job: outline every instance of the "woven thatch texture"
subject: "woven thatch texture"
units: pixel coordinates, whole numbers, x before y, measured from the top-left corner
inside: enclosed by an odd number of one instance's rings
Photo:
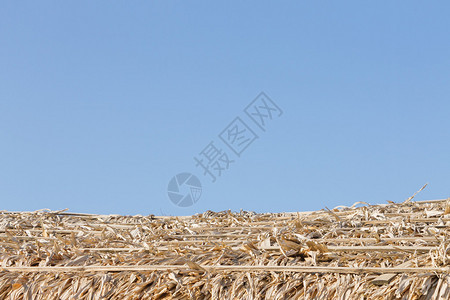
[[[2,268],[0,275],[0,299],[156,299],[160,298],[193,299],[448,299],[450,291],[448,271],[448,226],[450,209],[446,200],[424,202],[407,202],[400,204],[374,205],[370,206],[365,204],[307,213],[258,214],[247,212],[208,212],[190,217],[123,216],[76,214],[46,211],[14,213],[4,211],[0,215],[0,260]]]

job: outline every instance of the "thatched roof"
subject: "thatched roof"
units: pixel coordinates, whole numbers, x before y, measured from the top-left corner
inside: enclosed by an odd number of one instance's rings
[[[450,285],[448,264],[450,208],[448,200],[418,201],[407,201],[401,204],[369,205],[361,203],[352,207],[339,207],[335,209],[304,213],[257,214],[249,212],[212,212],[186,217],[95,215],[48,211],[26,212],[0,212],[0,299],[163,299],[414,299],[449,299]]]

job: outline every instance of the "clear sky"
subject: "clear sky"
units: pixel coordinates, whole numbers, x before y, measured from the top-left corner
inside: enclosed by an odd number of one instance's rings
[[[221,1],[2,1],[0,10],[0,210],[68,209],[78,212],[100,213],[185,215],[212,210],[245,210],[268,212],[313,210],[365,201],[374,204],[405,200],[428,181],[429,185],[416,199],[446,198],[450,195],[450,3],[445,1],[338,1]],[[168,199],[167,188],[172,176],[183,172],[193,173],[202,183],[202,194],[198,202],[187,208],[179,208]],[[238,116],[259,137],[238,157],[222,142],[219,135]],[[234,161],[213,184],[194,160],[212,142]],[[244,109],[263,90],[284,113],[273,119],[264,132],[245,114]]]

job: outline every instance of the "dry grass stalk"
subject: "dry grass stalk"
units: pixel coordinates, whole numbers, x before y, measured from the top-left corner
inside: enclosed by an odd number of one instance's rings
[[[195,216],[173,217],[103,215],[70,213],[66,211],[0,212],[0,299],[219,299],[448,299],[450,293],[448,224],[450,224],[450,201],[444,199],[414,202],[412,196],[408,201],[381,205],[345,206],[314,212],[267,214],[221,212],[206,212]]]

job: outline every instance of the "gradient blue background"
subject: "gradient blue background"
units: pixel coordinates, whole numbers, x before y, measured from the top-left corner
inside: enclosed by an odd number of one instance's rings
[[[300,211],[354,204],[357,200],[385,204],[386,200],[403,201],[426,183],[431,183],[416,199],[447,198],[450,194],[450,3],[442,1],[365,2],[357,1],[332,2],[256,1],[237,2],[179,1],[95,1],[3,1],[0,5],[0,210],[70,209],[79,212],[101,213],[186,215],[207,210]],[[284,110],[284,115],[270,125],[268,129],[214,185],[195,168],[193,157],[221,132],[261,90],[265,92]],[[193,207],[181,209],[171,203],[165,193],[171,176],[184,171],[197,173],[204,186],[202,198]]]

